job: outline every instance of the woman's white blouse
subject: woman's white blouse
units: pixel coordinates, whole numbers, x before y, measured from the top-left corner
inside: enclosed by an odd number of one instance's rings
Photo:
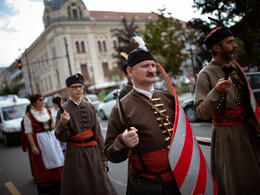
[[[44,108],[43,111],[37,111],[33,109],[31,109],[31,113],[37,121],[43,122],[45,130],[46,129],[50,129],[50,127],[48,121],[50,120],[50,116],[48,111],[47,108]],[[26,115],[25,114],[24,120],[25,134],[29,133],[33,133],[32,123],[28,116]]]

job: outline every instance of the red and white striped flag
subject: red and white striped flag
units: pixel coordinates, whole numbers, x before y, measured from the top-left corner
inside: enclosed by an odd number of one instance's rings
[[[160,64],[157,64],[162,75],[164,79],[168,89],[171,94],[175,99],[175,119],[173,127],[173,131],[169,153],[168,157],[170,166],[178,186],[181,193],[189,195],[192,194],[196,195],[199,194],[210,194],[214,195],[217,194],[217,187],[214,180],[209,168],[207,165],[199,145],[192,131],[191,127],[187,118],[180,104],[176,93],[168,76]]]

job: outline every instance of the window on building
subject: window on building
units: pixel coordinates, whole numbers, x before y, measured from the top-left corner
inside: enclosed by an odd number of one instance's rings
[[[104,77],[108,77],[109,76],[109,72],[108,63],[102,63],[103,70],[104,76]]]
[[[41,58],[41,61],[42,69],[46,68],[45,67],[45,63],[43,55]]]
[[[79,13],[81,19],[82,17],[82,12],[80,8],[79,7]]]
[[[60,81],[59,72],[57,68],[56,71],[57,83],[60,84]]]
[[[113,44],[114,48],[117,48],[117,44],[116,40],[113,40]]]
[[[83,40],[81,43],[81,49],[82,53],[83,53],[87,52],[85,50],[85,46]]]
[[[68,8],[68,17],[71,18],[71,10],[69,5]]]
[[[41,70],[41,66],[39,58],[37,61],[37,70],[40,71]]]
[[[45,79],[46,90],[47,92],[49,88],[48,85],[47,78],[45,76],[45,78],[44,81]]]
[[[52,51],[53,59],[57,58],[56,57],[56,52],[55,47],[52,47]]]
[[[78,18],[77,9],[73,9],[72,12],[73,18]]]
[[[102,48],[101,43],[99,40],[98,43],[99,52],[102,52]]]
[[[75,44],[76,44],[76,49],[77,53],[81,53],[80,52],[79,42],[77,40]]]
[[[103,41],[103,46],[104,52],[107,52],[106,43],[107,42]]]
[[[41,86],[38,85],[38,87],[41,87],[41,90],[44,91],[45,91],[44,80],[43,78],[41,81]],[[37,88],[37,85],[36,86]]]
[[[48,56],[46,52],[45,54],[45,60],[48,65]]]
[[[49,84],[51,90],[52,88],[52,80],[50,74],[48,77],[49,79]]]
[[[82,64],[80,66],[81,68],[81,72],[84,78],[84,80],[89,80],[88,75],[89,77],[88,72],[87,65],[86,64]]]

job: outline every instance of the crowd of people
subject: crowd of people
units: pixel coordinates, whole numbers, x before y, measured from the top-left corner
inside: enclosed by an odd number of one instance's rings
[[[114,106],[109,117],[106,138],[103,138],[94,105],[82,98],[84,90],[84,80],[82,75],[78,73],[70,76],[66,80],[66,91],[69,95],[69,99],[60,106],[56,101],[52,109],[44,107],[44,97],[40,94],[35,94],[30,97],[31,104],[27,109],[22,124],[23,149],[28,151],[32,174],[39,193],[68,194],[112,195],[117,194],[106,172],[109,161],[116,163],[129,159],[127,190],[127,194],[134,195],[152,194],[156,195],[181,194],[260,194],[260,114],[259,109],[250,92],[247,80],[238,64],[233,62],[237,46],[231,31],[224,27],[219,27],[206,36],[205,43],[212,55],[212,61],[200,71],[196,85],[194,106],[197,116],[203,119],[213,118],[211,150],[211,172],[203,168],[206,164],[198,145],[191,132],[189,123],[180,109],[178,103],[178,98],[174,93],[173,87],[176,86],[181,96],[182,79],[180,74],[174,78],[163,75],[168,90],[155,90],[153,84],[156,79],[157,63],[147,46],[141,44],[128,55],[123,70],[128,82],[120,92],[118,104]],[[192,73],[189,77],[190,90],[194,93],[195,80]],[[201,178],[203,174],[208,176]]]

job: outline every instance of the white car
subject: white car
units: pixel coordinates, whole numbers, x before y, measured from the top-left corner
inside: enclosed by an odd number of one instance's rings
[[[114,98],[114,94],[113,96],[114,91],[111,91],[104,99],[99,105],[98,107],[98,111],[99,115],[101,118],[102,119],[108,119],[113,106],[116,104],[116,100]]]
[[[20,141],[21,127],[21,123],[22,119],[25,114],[26,108],[30,103],[29,99],[23,98],[18,98],[17,96],[13,96],[13,99],[10,95],[10,99],[8,96],[8,98],[4,100],[3,96],[0,101],[0,138],[3,139],[5,145],[7,146],[12,142],[16,142]]]
[[[95,94],[87,94],[86,97],[87,100],[95,106],[96,113],[98,111],[98,107],[100,103],[99,97]]]

